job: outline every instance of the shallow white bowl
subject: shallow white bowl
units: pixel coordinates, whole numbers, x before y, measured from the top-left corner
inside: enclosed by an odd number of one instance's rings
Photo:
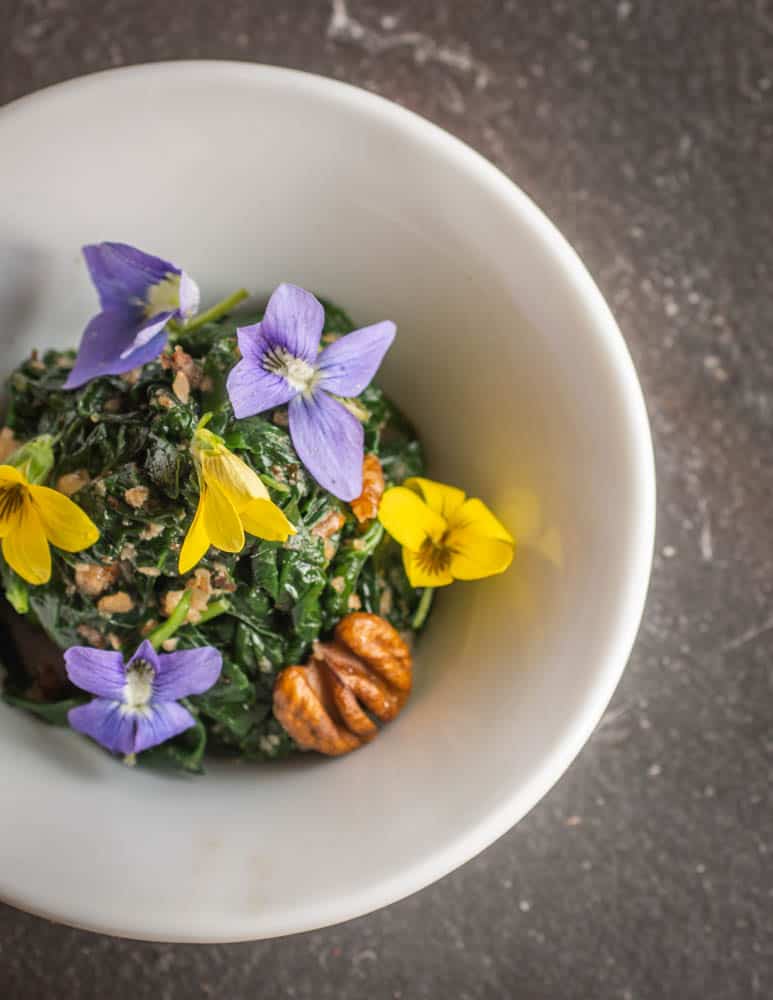
[[[418,654],[418,685],[405,713],[366,749],[338,761],[311,759],[259,767],[212,766],[204,779],[184,780],[124,769],[87,741],[0,706],[0,898],[41,915],[109,933],[151,939],[223,941],[287,934],[351,918],[410,894],[462,864],[515,824],[559,778],[595,727],[624,668],[640,619],[650,569],[654,515],[654,481],[650,434],[637,378],[613,317],[577,256],[531,201],[492,165],[437,127],[377,97],[335,82],[281,69],[238,64],[194,62],[139,67],[82,78],[22,100],[0,112],[0,320],[5,372],[33,347],[74,344],[96,304],[79,252],[81,244],[107,239],[126,241],[180,263],[200,281],[206,304],[242,284],[265,296],[283,279],[316,290],[347,307],[360,324],[393,317],[400,332],[383,373],[385,384],[420,427],[435,476],[485,498],[521,540],[514,567],[503,577],[443,591]]]

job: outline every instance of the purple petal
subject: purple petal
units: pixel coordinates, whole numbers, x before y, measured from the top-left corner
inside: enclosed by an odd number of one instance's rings
[[[227,378],[227,390],[236,418],[241,419],[287,403],[296,394],[296,390],[281,376],[264,370],[259,363],[254,363],[251,357],[244,357],[231,370]],[[238,332],[241,346],[243,330],[252,328],[244,328]]]
[[[371,382],[386,352],[393,342],[396,332],[395,324],[391,321],[383,321],[344,336],[324,349],[317,360],[322,377],[320,384],[326,391],[345,397],[357,397]]]
[[[119,652],[100,650],[83,646],[73,646],[65,651],[64,658],[67,675],[73,684],[83,690],[103,698],[120,701],[126,681],[123,657]]]
[[[190,695],[203,693],[213,686],[220,675],[222,667],[222,656],[214,647],[198,647],[200,648],[182,650],[169,654],[158,654],[158,671],[154,680],[153,691],[154,702],[168,702]]]
[[[289,404],[290,431],[294,447],[304,465],[321,486],[344,501],[351,501],[362,493],[362,469],[364,453],[364,434],[362,425],[343,405],[318,389],[311,398],[299,394]]]
[[[118,309],[107,309],[93,317],[84,331],[75,364],[64,385],[64,389],[74,389],[97,377],[121,374],[154,359],[161,353],[166,342],[166,333],[163,328],[148,342],[132,350],[132,345],[142,326],[137,323],[134,312],[128,308]]]
[[[269,299],[263,319],[260,324],[262,334],[272,347],[284,347],[293,357],[302,358],[310,363],[315,363],[324,322],[324,308],[312,294],[297,286],[285,283],[278,286]]]
[[[200,293],[197,283],[183,270],[180,275],[179,300],[179,314],[186,319],[194,315],[198,310],[200,299]]]
[[[135,718],[136,729],[133,746],[133,751],[137,753],[160,744],[185,731],[195,725],[195,719],[189,711],[175,702],[153,702],[148,706],[150,710],[147,715],[140,715]]]
[[[137,330],[129,346],[121,352],[120,359],[132,360],[132,367],[136,367],[139,363],[135,359],[139,350],[147,346],[166,326],[175,313],[167,311],[155,315],[143,323]],[[162,342],[161,350],[166,342]]]
[[[126,665],[126,670],[136,661],[141,660],[147,663],[153,667],[156,674],[160,673],[161,667],[160,658],[149,639],[144,639]]]
[[[89,703],[72,709],[68,713],[68,720],[72,728],[90,737],[112,752],[126,754],[133,752],[135,747],[135,717],[123,712],[120,702],[100,698],[96,698]]]
[[[139,304],[144,303],[148,287],[163,281],[168,274],[181,274],[181,270],[165,260],[145,253],[129,245],[112,242],[104,242],[99,244],[83,246],[83,253],[93,282],[97,290],[103,310],[126,306],[131,303]]]

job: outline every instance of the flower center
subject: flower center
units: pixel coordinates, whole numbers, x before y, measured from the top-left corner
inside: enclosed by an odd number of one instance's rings
[[[10,518],[20,510],[23,505],[25,497],[25,487],[21,484],[15,484],[0,491],[0,521]]]
[[[155,674],[153,666],[146,661],[140,659],[133,662],[126,672],[126,681],[123,692],[123,698],[122,711],[126,714],[131,713],[143,715],[149,712],[148,706],[153,693],[153,681]]]
[[[451,561],[452,551],[444,545],[442,539],[439,544],[427,537],[422,544],[417,556],[417,560],[422,569],[429,574],[440,575],[448,570]]]
[[[285,348],[275,347],[267,351],[263,356],[262,363],[264,369],[271,373],[276,374],[284,378],[292,388],[301,393],[311,393],[319,379],[318,369],[306,361],[291,354]]]
[[[180,274],[169,273],[163,280],[154,285],[150,286],[147,292],[145,306],[145,315],[149,318],[163,312],[176,312],[180,307]]]

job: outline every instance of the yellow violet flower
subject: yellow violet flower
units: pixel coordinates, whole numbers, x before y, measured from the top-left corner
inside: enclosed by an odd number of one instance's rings
[[[31,585],[47,584],[51,576],[51,557],[49,543],[68,552],[78,552],[94,544],[99,537],[99,531],[89,517],[69,498],[56,490],[30,482],[25,472],[10,465],[0,465],[0,537],[2,541],[2,553],[9,566]]]
[[[200,494],[197,510],[179,555],[179,573],[186,573],[196,565],[211,546],[227,552],[240,552],[245,543],[245,532],[270,541],[285,541],[295,530],[280,508],[270,500],[267,489],[258,476],[245,462],[226,448],[223,439],[203,428],[206,416],[194,434],[191,449],[198,476]]]
[[[381,502],[379,519],[389,534],[403,546],[403,561],[411,586],[418,588],[433,588],[450,584],[454,579],[473,580],[500,573],[507,569],[513,559],[514,539],[480,499],[467,499],[463,491],[425,478],[416,477],[406,480],[404,485],[386,490]]]

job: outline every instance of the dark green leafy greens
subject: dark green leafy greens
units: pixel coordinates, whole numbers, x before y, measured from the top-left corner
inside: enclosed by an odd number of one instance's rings
[[[0,560],[3,589],[13,608],[45,633],[60,650],[72,645],[93,645],[132,654],[142,637],[164,620],[183,590],[191,589],[193,614],[168,643],[178,649],[210,644],[222,651],[222,676],[209,692],[184,701],[197,720],[197,726],[166,744],[140,755],[140,763],[200,771],[205,751],[254,758],[278,758],[294,750],[294,743],[273,717],[271,702],[274,679],[283,666],[304,661],[315,639],[326,636],[345,613],[358,608],[383,615],[398,629],[408,633],[421,595],[409,585],[398,548],[377,522],[359,526],[348,505],[320,489],[300,464],[287,431],[286,407],[244,420],[235,420],[225,392],[225,377],[238,358],[234,328],[260,319],[256,313],[228,318],[178,334],[174,350],[127,376],[100,378],[73,392],[61,389],[74,359],[71,351],[33,355],[10,378],[6,424],[20,442],[44,433],[53,435],[56,463],[49,482],[72,494],[101,530],[100,540],[86,553],[54,552],[52,580],[46,586],[30,587]],[[299,530],[283,545],[248,537],[244,550],[236,556],[211,549],[196,569],[182,578],[177,573],[177,555],[198,501],[198,486],[188,447],[199,418],[212,411],[209,428],[258,472],[272,496]],[[366,449],[380,457],[388,487],[424,471],[422,449],[411,426],[377,386],[370,386],[351,406],[364,424]],[[68,684],[62,668],[48,663],[45,679],[39,675],[36,656],[6,654],[5,700],[55,724],[66,724],[66,711],[85,697]],[[326,302],[325,343],[354,329],[348,315]],[[327,539],[314,530],[337,511],[345,517],[342,528]]]

